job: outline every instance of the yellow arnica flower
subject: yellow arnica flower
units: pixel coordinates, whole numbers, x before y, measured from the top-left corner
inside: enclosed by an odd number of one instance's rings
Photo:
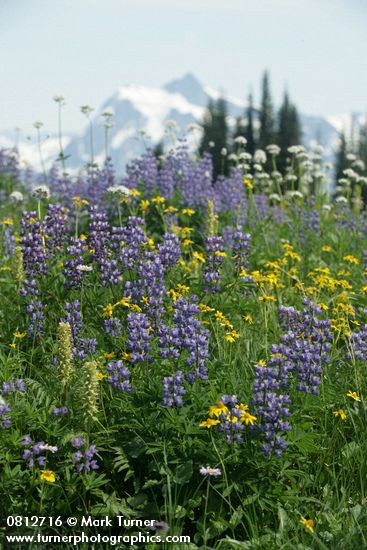
[[[310,519],[307,519],[302,516],[300,520],[300,523],[305,526],[307,530],[311,531],[309,532],[314,532],[314,520]]]
[[[182,213],[188,216],[191,216],[195,214],[195,210],[187,208],[186,208],[182,210]]]
[[[327,252],[329,252],[331,250],[331,246],[329,245],[326,245],[322,246],[322,251]]]
[[[203,263],[205,263],[205,258],[203,254],[195,251],[193,254],[193,257]]]
[[[204,421],[202,421],[199,425],[199,427],[203,427],[210,428],[220,423],[220,422],[221,421],[217,420],[210,418],[209,418]]]
[[[259,300],[265,302],[275,302],[276,300],[277,299],[273,296],[269,295],[263,295],[259,297]]]
[[[143,212],[145,212],[148,208],[150,204],[149,200],[142,200],[140,204],[140,207]]]
[[[226,414],[224,413],[228,412],[228,408],[226,406],[222,401],[218,401],[218,403],[217,404],[210,407],[208,413],[210,417],[214,416],[218,417],[222,414]]]
[[[361,400],[357,393],[354,391],[349,390],[346,395],[356,401],[361,401]]]
[[[104,308],[103,312],[103,316],[107,317],[111,317],[113,313],[114,306],[112,304],[109,304]]]
[[[54,472],[51,470],[45,470],[40,474],[40,478],[50,483],[54,483],[56,480],[56,478]]]
[[[238,407],[241,411],[241,415],[240,420],[246,424],[246,426],[250,424],[250,426],[254,424],[256,420],[256,416],[250,414],[248,410],[248,406],[247,405],[239,404]]]
[[[245,178],[244,177],[243,184],[247,189],[252,190],[253,188],[253,184],[249,178]]]
[[[16,348],[16,344],[15,343],[11,343],[10,345],[9,343],[9,348],[10,346],[13,350],[14,349]]]
[[[353,264],[357,264],[356,265],[360,263],[358,259],[355,257],[351,255],[345,255],[343,259],[349,263]]]
[[[336,417],[340,417],[341,420],[346,420],[347,416],[344,410],[340,408],[336,411],[333,412],[333,415]]]
[[[244,321],[248,322],[249,324],[253,324],[253,319],[251,315],[250,314],[246,314],[248,315],[243,316]]]
[[[97,372],[97,379],[99,380],[103,380],[103,378],[105,378],[109,375],[105,374],[101,373],[103,372]]]
[[[72,200],[76,208],[79,208],[85,205],[89,205],[89,202],[85,199],[80,198],[82,197],[76,196],[72,198]]]
[[[164,197],[157,195],[159,196],[154,197],[152,200],[153,203],[158,204],[163,204],[165,201]]]
[[[7,218],[3,219],[1,223],[5,225],[13,225],[14,222],[13,221],[11,218]]]
[[[26,336],[26,332],[22,333],[21,333],[18,331],[14,333],[14,337],[20,339],[24,338]]]
[[[231,343],[235,342],[236,339],[240,338],[240,337],[239,333],[235,330],[232,330],[232,331],[226,334],[225,339],[227,342]]]

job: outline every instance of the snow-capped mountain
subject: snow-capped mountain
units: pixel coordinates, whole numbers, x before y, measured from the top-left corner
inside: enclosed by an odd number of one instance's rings
[[[161,88],[154,88],[138,85],[127,85],[122,87],[103,103],[94,116],[93,121],[94,160],[99,163],[105,159],[105,131],[102,113],[109,110],[113,112],[113,127],[109,130],[108,143],[108,150],[117,172],[122,174],[127,162],[138,156],[148,147],[153,147],[160,142],[172,145],[172,127],[175,122],[177,136],[187,135],[188,126],[202,121],[209,99],[217,99],[220,95],[219,91],[202,85],[194,75],[187,74],[181,78],[169,82]],[[348,132],[356,131],[366,117],[358,114],[321,117],[301,114],[304,145],[309,146],[317,142],[324,146],[328,159],[332,158],[338,139],[339,132],[344,129]],[[90,137],[88,126],[80,135],[64,137],[65,154],[69,156],[67,163],[68,169],[75,169],[91,160]],[[21,158],[38,168],[40,163],[36,144],[28,141],[20,141],[19,146]],[[246,104],[243,100],[226,95],[229,122],[234,123],[235,117],[244,116]],[[43,145],[42,152],[48,166],[55,160],[59,152],[57,139],[51,136]],[[3,132],[0,136],[0,146],[11,146],[14,142],[9,133]],[[193,143],[197,143],[201,135],[197,130],[195,134],[189,132],[189,138]]]

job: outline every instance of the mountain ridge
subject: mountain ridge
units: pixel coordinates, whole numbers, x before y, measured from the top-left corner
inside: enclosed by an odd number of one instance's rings
[[[201,123],[209,100],[216,99],[222,95],[219,91],[203,85],[193,73],[187,73],[181,77],[171,80],[159,88],[145,86],[138,84],[129,84],[119,88],[97,108],[93,118],[94,134],[94,160],[100,164],[105,159],[105,140],[102,113],[108,109],[114,111],[114,125],[109,131],[109,152],[117,173],[123,173],[127,163],[144,152],[147,147],[152,147],[162,141],[169,142],[167,122],[176,124],[179,129],[179,135],[184,136],[190,123]],[[338,141],[339,133],[344,127],[357,130],[365,117],[360,113],[349,115],[327,115],[323,117],[300,113],[303,132],[303,142],[308,148],[318,141],[325,149],[325,156],[329,160],[333,157]],[[64,137],[64,151],[67,156],[67,168],[76,169],[91,160],[89,127],[85,127],[80,134]],[[23,141],[19,143],[20,157],[31,163],[36,169],[40,168],[39,155],[36,144]],[[236,116],[245,116],[246,102],[230,95],[225,95],[228,110],[229,120],[233,125]],[[44,159],[48,166],[58,157],[58,141],[55,136],[51,136],[43,147]],[[10,132],[0,132],[0,146],[11,146]]]

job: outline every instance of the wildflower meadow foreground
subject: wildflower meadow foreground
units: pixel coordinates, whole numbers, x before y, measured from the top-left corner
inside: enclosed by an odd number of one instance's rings
[[[357,159],[351,157],[340,187],[331,192],[319,148],[309,153],[301,146],[290,147],[285,175],[277,171],[278,146],[272,145],[252,156],[246,153],[245,140],[239,138],[228,176],[213,178],[211,155],[192,156],[184,142],[158,159],[150,151],[127,167],[127,175],[118,179],[108,159],[102,169],[92,165],[73,177],[59,165],[40,176],[20,170],[16,151],[0,151],[1,298],[0,307],[0,481],[1,537],[6,547],[9,535],[40,536],[38,544],[13,544],[18,548],[61,547],[41,537],[85,534],[96,539],[73,546],[81,548],[171,548],[287,550],[367,548],[367,429],[366,424],[367,372],[367,220],[361,192],[366,180]],[[78,519],[74,527],[63,524],[70,515]],[[132,546],[130,536],[141,536]],[[93,518],[81,527],[81,518]],[[113,524],[100,522],[107,516]]]

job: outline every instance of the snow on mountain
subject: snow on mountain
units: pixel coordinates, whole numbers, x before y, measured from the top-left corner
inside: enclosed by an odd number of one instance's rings
[[[100,115],[107,110],[113,111],[113,126],[109,131],[108,148],[117,172],[122,174],[127,163],[144,152],[147,147],[153,147],[160,142],[172,145],[169,128],[174,122],[180,136],[186,135],[188,126],[193,123],[201,123],[209,100],[218,98],[222,94],[218,90],[202,85],[194,75],[188,73],[181,78],[170,81],[161,88],[155,88],[132,84],[121,87],[112,96],[106,100],[96,112],[93,122],[94,159],[99,162],[103,162],[105,155],[105,130],[103,126],[104,118]],[[357,130],[365,118],[362,114],[330,116],[321,117],[301,114],[304,145],[311,146],[317,142],[324,146],[327,158],[332,158],[338,142],[339,133],[345,129],[350,135]],[[74,170],[91,160],[90,139],[88,126],[78,135],[64,138],[65,155],[70,155],[66,162],[68,168]],[[21,140],[19,146],[21,157],[24,161],[31,163],[36,169],[40,169],[40,161],[37,145],[29,141]],[[242,99],[225,95],[228,109],[229,121],[233,123],[235,118],[245,114],[246,104]],[[59,152],[58,140],[52,135],[42,144],[42,155],[48,166],[55,160]],[[14,139],[10,137],[10,133],[3,132],[0,136],[0,146],[10,147],[14,145]],[[255,108],[255,123],[258,115]]]

